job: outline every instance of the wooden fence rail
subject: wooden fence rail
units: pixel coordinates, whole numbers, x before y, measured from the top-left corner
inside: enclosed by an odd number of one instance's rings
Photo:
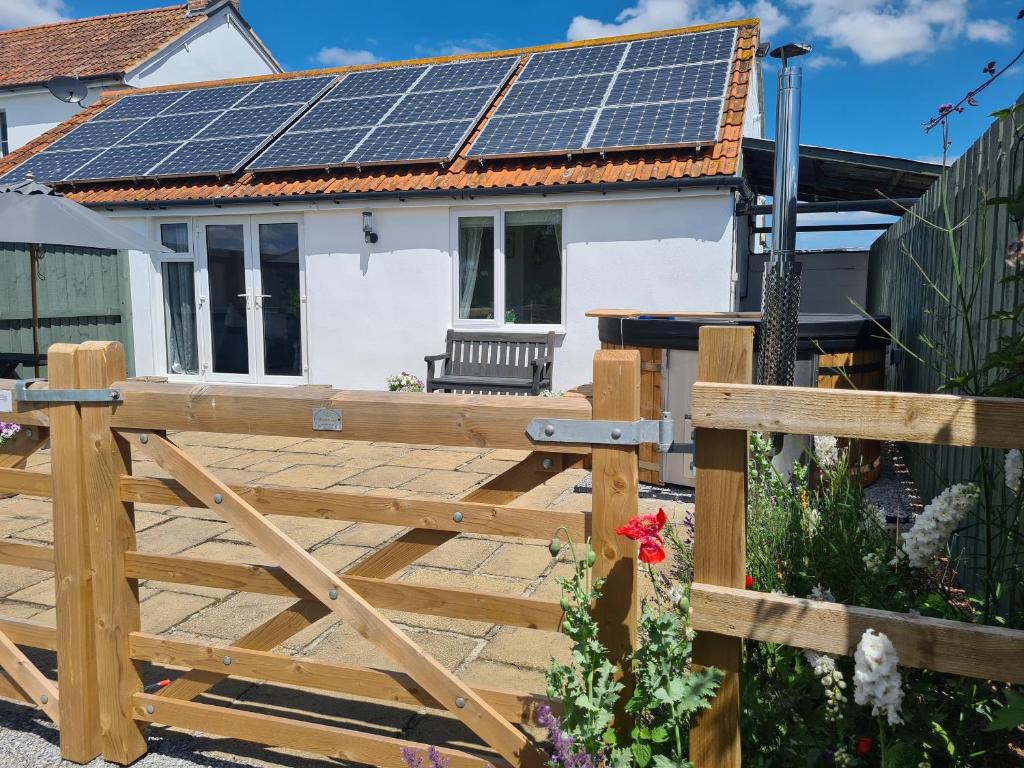
[[[913,616],[841,604],[819,602],[745,590],[747,430],[982,447],[1013,448],[1024,445],[1024,400],[750,385],[750,363],[753,352],[753,334],[746,328],[702,327],[699,336],[699,380],[693,388],[693,424],[698,428],[695,563],[695,580],[691,593],[692,621],[698,635],[694,645],[694,663],[719,665],[726,673],[724,685],[709,710],[698,717],[690,733],[690,759],[700,768],[738,768],[742,764],[739,707],[739,665],[742,639],[777,643],[837,655],[852,655],[865,629],[872,628],[888,635],[897,650],[901,665],[1012,683],[1024,682],[1024,631]]]
[[[540,693],[468,686],[415,644],[379,611],[392,610],[550,631],[558,631],[564,616],[558,601],[394,581],[390,577],[463,532],[546,541],[560,527],[577,541],[593,538],[598,570],[608,584],[595,612],[615,660],[623,662],[635,646],[637,603],[636,545],[613,534],[638,508],[636,446],[535,445],[524,430],[531,419],[638,419],[640,364],[636,352],[600,352],[594,360],[595,399],[548,399],[334,391],[328,388],[201,387],[126,380],[123,348],[115,342],[89,342],[50,348],[50,381],[32,389],[118,389],[120,402],[17,402],[4,419],[24,425],[23,436],[0,456],[0,491],[53,499],[55,538],[53,547],[0,541],[0,564],[53,573],[57,584],[57,629],[0,616],[0,694],[35,703],[59,723],[63,756],[81,764],[101,754],[107,761],[128,765],[146,753],[146,727],[158,723],[383,766],[402,766],[400,748],[426,746],[378,735],[225,708],[192,700],[229,675],[441,710],[462,721],[493,753],[485,757],[458,749],[441,749],[453,766],[542,766],[545,756],[521,724],[535,724],[538,706],[549,699]],[[197,431],[530,450],[526,459],[458,500],[445,501],[224,483],[174,443],[174,431]],[[294,603],[232,644],[206,644],[142,633],[138,582],[143,579],[294,598]],[[241,563],[137,551],[133,504],[140,502],[210,508],[259,548],[264,562]],[[270,514],[383,524],[411,530],[341,574],[329,571],[277,527]],[[274,651],[291,636],[334,613],[399,666],[398,672],[303,659]],[[592,454],[595,473],[593,512],[536,509],[513,504],[520,496]],[[148,663],[187,668],[159,693],[144,691],[141,666]],[[58,684],[48,679],[23,656],[24,645],[57,650]],[[24,457],[50,436],[53,473],[25,468]],[[141,477],[132,474],[132,453],[147,453],[171,478]],[[312,412],[327,408],[342,413],[341,432],[314,429]],[[14,382],[0,380],[0,390],[13,390]]]

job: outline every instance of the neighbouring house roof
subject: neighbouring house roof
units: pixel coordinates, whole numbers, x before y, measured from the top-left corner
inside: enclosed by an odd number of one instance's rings
[[[731,181],[740,173],[742,132],[754,68],[759,29],[756,18],[729,23],[480,54],[234,79],[191,85],[195,87],[284,79],[315,74],[332,74],[384,67],[514,55],[523,56],[518,69],[452,162],[443,168],[438,164],[412,163],[354,168],[258,173],[243,171],[227,177],[192,177],[58,185],[67,196],[88,205],[181,204],[211,202],[221,203],[313,197],[356,197],[378,193],[425,193],[430,191],[469,194],[476,190],[514,192],[534,188],[563,188],[567,191],[585,185],[628,186],[658,180],[678,180],[681,185],[696,179]],[[489,159],[482,163],[467,157],[466,153],[532,53],[581,45],[641,39],[723,27],[739,28],[718,141],[699,147],[620,151],[586,154]],[[0,175],[41,150],[125,94],[181,89],[175,86],[108,93],[94,105],[0,161]]]
[[[119,78],[207,19],[204,13],[188,14],[185,3],[173,6],[72,20],[0,32],[0,89],[41,84],[55,75],[76,75],[81,79]]]

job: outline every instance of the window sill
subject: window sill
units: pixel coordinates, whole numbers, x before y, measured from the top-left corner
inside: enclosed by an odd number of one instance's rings
[[[452,329],[463,331],[486,331],[525,335],[552,332],[559,336],[564,336],[567,328],[563,325],[489,324],[465,322],[459,321],[452,324]]]

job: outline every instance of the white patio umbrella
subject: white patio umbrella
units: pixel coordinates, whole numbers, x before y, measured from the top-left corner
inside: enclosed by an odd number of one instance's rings
[[[30,252],[33,351],[35,358],[35,376],[39,376],[39,326],[37,284],[38,262],[42,257],[42,244],[120,250],[136,250],[150,253],[171,251],[171,249],[101,215],[59,194],[51,188],[34,181],[30,173],[24,181],[0,187],[0,242],[28,243]]]

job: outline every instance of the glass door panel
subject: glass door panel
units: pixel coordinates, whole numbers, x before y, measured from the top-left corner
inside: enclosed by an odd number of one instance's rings
[[[190,261],[165,261],[161,264],[164,299],[164,326],[166,345],[166,369],[168,373],[180,375],[198,375],[199,363],[194,263]]]
[[[218,224],[205,226],[206,266],[209,284],[209,315],[211,335],[211,365],[213,373],[243,375],[250,374],[249,343],[249,313],[251,306],[248,297],[245,256],[245,232],[242,224]]]
[[[262,327],[261,376],[303,376],[303,351],[301,297],[301,273],[298,224],[293,222],[258,224],[258,246],[260,291],[256,297],[257,316]]]

